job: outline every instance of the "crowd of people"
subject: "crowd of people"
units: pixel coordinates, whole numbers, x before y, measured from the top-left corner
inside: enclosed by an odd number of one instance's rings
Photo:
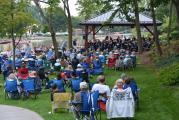
[[[120,49],[124,49],[130,51],[136,51],[137,53],[138,49],[138,43],[136,38],[135,37],[133,38],[128,38],[128,39],[126,38],[122,39],[119,37],[116,39],[111,38],[113,37],[106,36],[106,37],[103,41],[97,40],[93,40],[88,42],[88,46],[91,50],[95,50],[100,49],[101,51],[105,50],[109,50],[110,51],[114,49],[115,48]],[[143,36],[142,41],[143,44],[142,45],[144,51],[146,51],[150,50],[150,49],[153,44],[153,42],[151,38],[144,38]]]
[[[125,99],[130,103],[129,108],[122,103],[118,102],[114,103],[118,105],[118,106],[123,105],[121,107],[128,111],[129,110],[131,114],[125,113],[121,113],[121,116],[118,115],[117,117],[121,117],[123,115],[127,117],[134,117],[134,104],[138,99],[138,89],[136,84],[133,79],[124,74],[118,79],[113,87],[106,85],[106,81],[104,72],[106,64],[109,69],[113,68],[116,70],[127,70],[130,68],[135,68],[137,62],[136,58],[137,46],[135,39],[129,40],[122,40],[118,38],[117,40],[112,40],[112,38],[107,37],[103,42],[97,41],[89,42],[90,45],[89,48],[73,49],[66,50],[64,49],[60,51],[60,57],[56,59],[55,54],[52,48],[42,50],[42,49],[33,49],[28,45],[25,50],[16,49],[15,69],[13,69],[13,62],[9,55],[5,54],[1,55],[0,58],[1,71],[3,74],[5,81],[13,80],[17,80],[17,87],[20,96],[24,88],[23,81],[29,79],[33,79],[35,82],[35,90],[41,91],[43,87],[51,90],[51,99],[53,102],[53,94],[59,92],[66,92],[66,87],[71,88],[75,93],[74,97],[74,101],[83,102],[80,98],[81,91],[83,92],[87,92],[90,90],[91,92],[98,91],[99,93],[99,97],[100,109],[106,111],[108,118],[112,118],[116,117],[117,113],[111,114],[114,109],[115,105],[110,104],[112,101],[115,102],[115,99]],[[99,75],[97,78],[96,83],[92,83],[90,79],[93,75]],[[73,80],[78,81],[79,88],[73,88]],[[49,74],[55,74],[58,76],[52,80],[49,80]],[[74,109],[75,115],[78,120],[79,118],[79,109]],[[121,98],[110,97],[116,95]],[[9,97],[12,97],[11,93],[9,91]],[[115,111],[119,111],[117,107]],[[147,43],[148,48],[150,43]]]

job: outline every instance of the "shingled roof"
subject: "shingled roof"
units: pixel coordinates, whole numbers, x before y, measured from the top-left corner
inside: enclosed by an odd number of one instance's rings
[[[114,11],[111,11],[107,12],[103,14],[87,20],[82,22],[80,22],[80,25],[98,26],[106,25],[110,26],[108,25],[113,26],[134,26],[135,24],[134,22],[130,22],[128,21],[124,18],[120,18],[120,17],[116,15],[110,22],[108,22]],[[153,21],[151,17],[148,16],[141,13],[139,15],[140,25],[143,26],[151,26],[153,25]],[[162,23],[161,21],[157,20],[157,25],[161,25]],[[132,16],[134,16],[134,14],[129,14]]]

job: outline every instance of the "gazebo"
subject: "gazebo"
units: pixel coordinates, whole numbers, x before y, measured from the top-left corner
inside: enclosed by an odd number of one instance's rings
[[[112,15],[114,11],[110,11],[108,12],[107,12],[103,14],[90,19],[86,20],[82,22],[80,22],[81,27],[82,26],[85,26],[84,33],[84,38],[87,42],[88,40],[88,36],[91,32],[93,35],[93,39],[95,39],[95,35],[99,32],[99,30],[105,26],[112,26],[110,27],[117,26],[125,26],[134,27],[135,25],[135,23],[133,22],[131,22],[124,18],[120,18],[120,17],[116,15],[113,19],[109,21],[109,20]],[[149,27],[153,26],[153,19],[150,17],[142,13],[140,13],[139,16],[140,25],[145,28],[153,35],[153,32]],[[156,21],[157,25],[158,26],[162,25],[162,22],[158,20]],[[130,15],[133,16],[135,15],[131,13]],[[100,27],[97,29],[95,28]]]

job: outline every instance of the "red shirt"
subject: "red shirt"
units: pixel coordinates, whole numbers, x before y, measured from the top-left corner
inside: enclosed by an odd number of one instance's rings
[[[29,74],[28,68],[19,68],[18,71],[18,75],[17,73],[18,77],[18,78],[23,79],[23,80],[28,78]]]

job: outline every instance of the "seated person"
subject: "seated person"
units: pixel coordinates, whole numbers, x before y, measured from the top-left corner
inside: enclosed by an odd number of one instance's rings
[[[2,60],[1,70],[3,74],[4,80],[5,81],[8,76],[8,67],[9,67],[7,55],[3,55]]]
[[[125,67],[129,67],[131,62],[132,62],[132,60],[129,55],[126,55],[123,61],[123,63]]]
[[[64,71],[67,77],[67,78],[71,78],[71,74],[73,71],[72,65],[69,64],[69,66],[68,64]]]
[[[126,80],[123,86],[123,89],[127,89],[129,86],[131,88],[134,98],[135,102],[138,98],[138,88],[136,83],[133,78],[130,78],[126,79]]]
[[[100,96],[101,100],[105,100],[109,98],[110,96],[110,90],[109,86],[105,85],[105,76],[103,75],[99,75],[97,78],[97,82],[99,83],[94,84],[92,88],[92,92],[95,91],[99,91]]]
[[[132,61],[133,66],[136,67],[136,65],[137,59],[134,51],[133,51],[130,56]]]
[[[124,81],[122,79],[118,79],[115,84],[114,90],[115,89],[118,91],[123,91],[124,89],[123,90]]]
[[[21,68],[18,69],[18,74],[17,75],[20,80],[24,80],[28,78],[29,76],[29,72],[27,67],[26,69],[26,65],[25,62],[23,62]]]
[[[110,96],[110,90],[109,86],[105,85],[105,79],[104,75],[101,75],[97,77],[97,79],[98,83],[94,84],[92,88],[92,92],[97,91],[99,91],[100,96],[99,97],[99,101],[100,99],[99,103],[100,107],[103,111],[106,111],[106,101]]]
[[[89,64],[85,58],[81,64],[84,69],[89,69],[90,68]]]
[[[34,80],[35,82],[35,89],[40,91],[41,90],[42,82],[42,81],[39,77],[36,71],[31,71],[29,74],[29,78]]]
[[[118,71],[120,68],[122,68],[123,64],[123,60],[122,57],[119,57],[116,61],[115,66]]]
[[[17,75],[15,71],[11,73],[7,78],[7,80],[17,80],[17,89],[20,94],[22,91],[21,83],[17,77]]]
[[[102,51],[100,55],[99,54],[99,59],[102,64],[106,63],[105,62],[105,57]]]
[[[81,96],[81,92],[88,92],[88,86],[86,82],[81,82],[80,85],[80,91],[75,94],[73,102],[76,103],[81,103],[82,101]],[[76,104],[76,105],[72,107],[72,109],[77,120],[81,119],[80,118],[80,112],[81,104]]]
[[[124,80],[121,79],[117,80],[115,86],[116,86],[112,91],[110,97],[111,98],[107,101],[106,105],[107,117],[108,119],[119,118],[133,118],[134,116],[135,109],[134,108],[134,99],[133,97],[131,88],[129,86],[127,89],[123,89],[123,81]]]
[[[78,63],[77,67],[76,72],[77,77],[82,77],[83,68],[80,63],[79,65]]]
[[[65,87],[65,82],[62,77],[60,72],[57,76],[57,80],[56,78],[57,81],[56,82],[59,92],[65,92],[65,88],[64,85]]]
[[[121,78],[123,82],[124,84],[128,78],[128,76],[124,73],[121,74]]]
[[[101,67],[103,67],[101,62],[99,60],[97,56],[97,59],[93,60],[93,74],[102,74],[103,72],[103,68]]]
[[[61,67],[60,61],[61,60],[57,59],[54,65],[54,70],[56,71],[60,71]]]

